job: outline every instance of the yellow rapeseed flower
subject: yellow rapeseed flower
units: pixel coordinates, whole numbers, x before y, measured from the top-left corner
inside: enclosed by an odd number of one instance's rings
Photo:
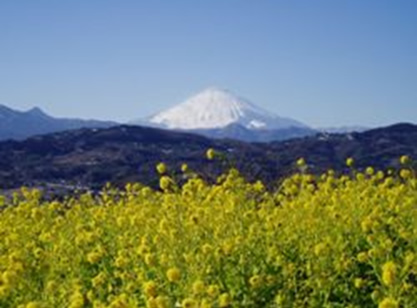
[[[17,278],[17,272],[9,269],[2,273],[1,277],[0,277],[3,283],[7,285],[8,284],[12,284]]]
[[[346,159],[346,164],[348,167],[352,167],[354,164],[354,159],[350,157]]]
[[[157,308],[169,308],[171,307],[169,299],[165,296],[158,296],[157,298],[156,296],[155,303]]]
[[[207,289],[207,294],[212,297],[217,297],[219,295],[220,291],[220,289],[218,285],[212,284],[214,285],[210,285]]]
[[[118,255],[114,263],[116,267],[121,268],[125,267],[128,264],[129,260],[128,258],[122,255]]]
[[[304,158],[299,158],[296,162],[297,166],[300,167],[304,167],[306,164],[306,162]]]
[[[216,153],[214,149],[210,148],[209,148],[206,153],[206,156],[208,160],[213,160],[215,157]]]
[[[400,164],[405,165],[409,164],[410,162],[410,157],[408,155],[404,155],[400,157]]]
[[[0,299],[4,298],[8,296],[11,290],[11,289],[10,285],[6,284],[1,285],[0,283]]]
[[[102,257],[102,255],[101,253],[97,251],[94,251],[87,254],[87,259],[89,263],[94,264],[100,261]]]
[[[57,287],[58,287],[58,285],[56,281],[55,280],[51,280],[47,282],[45,288],[46,292],[55,292]]]
[[[324,243],[320,243],[314,246],[314,252],[316,256],[320,256],[326,251],[327,245]]]
[[[363,287],[365,283],[365,281],[361,278],[357,278],[354,280],[354,284],[355,288],[358,288],[359,289]]]
[[[213,306],[209,300],[207,299],[203,299],[200,303],[199,308],[212,308]]]
[[[181,277],[181,273],[179,269],[175,267],[174,267],[167,270],[166,275],[169,281],[171,282],[175,282],[179,281]]]
[[[366,233],[370,232],[373,226],[373,220],[371,218],[367,217],[361,222],[361,227],[362,231]]]
[[[385,263],[382,268],[382,280],[385,285],[390,286],[394,284],[396,279],[396,266],[394,262],[390,261],[386,263]]]
[[[81,292],[77,291],[70,297],[69,304],[68,308],[80,308],[84,307],[84,303],[85,303],[84,297]]]
[[[192,287],[194,295],[195,294],[202,294],[205,290],[205,285],[204,281],[200,280],[197,280],[193,283]]]
[[[208,254],[213,251],[213,247],[209,244],[208,245],[207,243],[203,245],[201,249],[202,249],[203,254],[206,254],[204,255]]]
[[[167,171],[167,167],[165,163],[161,162],[162,163],[158,163],[156,167],[157,172],[162,175],[166,173]]]
[[[173,183],[172,179],[168,176],[162,176],[160,179],[160,188],[165,191],[170,189],[172,187]]]
[[[26,304],[25,308],[41,308],[42,306],[39,302],[31,301],[33,302],[28,302],[30,303]]]
[[[219,296],[219,301],[218,303],[220,308],[225,308],[230,306],[231,304],[231,298],[229,294],[228,293],[224,293]]]
[[[372,167],[367,167],[365,171],[366,174],[370,176],[374,174],[375,172],[374,168]]]
[[[400,172],[400,177],[404,179],[412,178],[411,177],[412,174],[410,170],[406,169],[401,169]]]
[[[181,166],[181,170],[183,173],[187,173],[189,170],[189,168],[187,164],[185,163],[184,162]]]
[[[361,252],[357,255],[357,259],[360,263],[364,263],[368,260],[368,256],[367,252]]]
[[[262,284],[262,277],[259,275],[255,275],[253,276],[249,279],[249,283],[252,288],[259,288]]]
[[[99,274],[95,276],[92,280],[92,284],[94,288],[97,288],[105,283],[106,279],[106,274],[104,272],[100,272]]]
[[[379,303],[378,308],[398,308],[399,306],[398,302],[395,299],[388,297],[386,298],[385,298]]]
[[[197,308],[198,306],[198,305],[197,301],[191,298],[187,298],[182,301],[181,306],[183,308]]]
[[[371,294],[371,297],[374,302],[378,302],[381,296],[381,292],[377,289],[378,290],[374,290]]]
[[[148,297],[155,297],[157,294],[157,286],[155,282],[153,281],[148,281],[144,283],[143,288],[144,294]]]
[[[156,262],[154,255],[150,253],[146,253],[144,257],[144,261],[146,265],[150,266],[155,265],[155,260]]]
[[[147,299],[146,304],[146,308],[158,308],[157,301],[156,303],[156,298],[151,297]]]

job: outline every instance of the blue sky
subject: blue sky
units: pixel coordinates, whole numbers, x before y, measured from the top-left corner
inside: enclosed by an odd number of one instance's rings
[[[42,0],[0,0],[0,103],[23,110],[37,105],[52,115],[125,121],[150,115],[180,102],[210,85],[226,88],[279,115],[292,117],[313,126],[332,126],[355,125],[377,126],[402,121],[417,122],[417,1],[413,0],[327,0],[284,1],[244,0],[148,0],[74,0],[70,1]]]

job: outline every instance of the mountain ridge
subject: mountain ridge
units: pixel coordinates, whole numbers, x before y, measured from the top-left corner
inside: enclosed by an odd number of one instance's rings
[[[34,107],[26,111],[22,111],[16,110],[4,105],[0,105],[0,140],[5,140],[9,139],[22,140],[32,136],[74,129],[78,129],[84,127],[91,127],[102,128],[117,125],[117,123],[109,121],[89,120],[65,118],[58,118],[50,116],[38,107]]]
[[[417,158],[417,125],[400,123],[396,125],[375,129],[362,133],[340,134],[321,134],[278,142],[264,143],[247,143],[234,140],[216,140],[193,134],[153,128],[123,125],[100,129],[91,129],[85,128],[29,138],[23,141],[0,141],[0,189],[16,188],[22,186],[60,185],[67,188],[81,187],[99,189],[108,181],[120,187],[129,182],[139,182],[157,188],[159,176],[155,170],[155,165],[162,161],[167,164],[171,174],[181,177],[180,167],[182,163],[186,163],[204,178],[211,181],[231,166],[237,167],[250,182],[258,179],[273,186],[281,178],[296,171],[295,161],[302,156],[306,159],[310,172],[318,174],[331,168],[342,173],[351,171],[345,165],[346,157],[355,158],[355,168],[360,170],[370,166],[384,170],[391,167],[399,167],[398,158],[402,155],[408,155],[413,158]],[[204,154],[208,148],[214,148],[225,155],[226,161],[207,161]],[[233,161],[232,165],[225,163]]]

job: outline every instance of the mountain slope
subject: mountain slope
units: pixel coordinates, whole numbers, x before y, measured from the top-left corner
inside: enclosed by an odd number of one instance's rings
[[[346,157],[355,158],[355,167],[360,170],[370,166],[383,169],[398,166],[398,157],[405,154],[417,159],[417,126],[410,124],[400,124],[392,126],[368,131],[363,133],[341,134],[325,134],[273,143],[247,143],[229,140],[215,140],[196,135],[165,130],[132,126],[121,126],[104,129],[81,129],[31,138],[23,141],[14,141],[0,142],[0,189],[13,188],[23,185],[34,186],[62,187],[68,189],[84,187],[97,189],[109,181],[119,186],[132,181],[137,181],[156,187],[158,183],[158,176],[155,170],[155,165],[162,161],[166,162],[171,172],[181,178],[180,165],[187,162],[191,168],[207,179],[212,180],[224,170],[235,165],[248,180],[260,179],[272,187],[281,177],[297,170],[294,163],[298,157],[303,157],[308,161],[310,172],[319,173],[331,168],[339,172],[349,172],[345,164]],[[206,161],[204,152],[211,147],[223,152],[232,165],[219,161]]]
[[[116,123],[101,121],[91,120],[69,119],[55,118],[48,115],[38,108],[34,108],[24,112],[15,110],[0,104],[0,140],[14,139],[19,140],[32,136],[43,134],[50,133],[72,129],[78,129],[84,127],[91,127],[102,128],[114,125]]]
[[[276,129],[292,127],[304,127],[306,126],[292,119],[279,117],[253,104],[247,100],[234,95],[229,91],[216,88],[208,88],[180,104],[158,114],[150,118],[149,122],[156,125],[171,129],[193,130],[196,129],[211,129],[222,128],[232,124],[238,124],[249,129]]]
[[[264,142],[288,139],[301,136],[313,135],[317,132],[311,129],[307,126],[293,119],[280,117],[255,105],[246,99],[237,96],[226,90],[215,88],[209,88],[186,100],[186,101],[171,108],[161,112],[147,119],[133,121],[132,124],[146,126],[196,133],[205,136],[212,138],[222,138],[239,140],[249,142]]]
[[[259,130],[249,129],[239,124],[231,124],[227,126],[222,128],[208,129],[197,129],[188,131],[198,134],[211,138],[220,139],[232,139],[247,142],[265,142],[280,141],[314,135],[318,132],[314,130],[307,127],[292,127],[277,129],[265,129]]]

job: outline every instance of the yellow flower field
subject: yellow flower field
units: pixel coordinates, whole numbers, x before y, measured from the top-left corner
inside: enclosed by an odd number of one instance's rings
[[[120,307],[377,307],[382,308],[417,307],[417,180],[413,171],[407,167],[408,159],[402,158],[403,169],[390,175],[369,168],[363,173],[352,171],[350,175],[336,176],[331,171],[320,176],[308,175],[305,170],[284,180],[276,191],[267,191],[262,183],[248,183],[234,170],[221,177],[216,185],[210,185],[193,175],[184,186],[178,187],[164,165],[157,165],[161,176],[161,191],[130,183],[123,191],[107,186],[99,196],[84,195],[59,201],[43,201],[40,191],[24,189],[11,200],[0,198],[0,307],[36,308],[41,307]],[[303,168],[306,162],[300,160],[296,164]],[[210,160],[216,156],[210,152]],[[192,172],[184,167],[183,172]]]

